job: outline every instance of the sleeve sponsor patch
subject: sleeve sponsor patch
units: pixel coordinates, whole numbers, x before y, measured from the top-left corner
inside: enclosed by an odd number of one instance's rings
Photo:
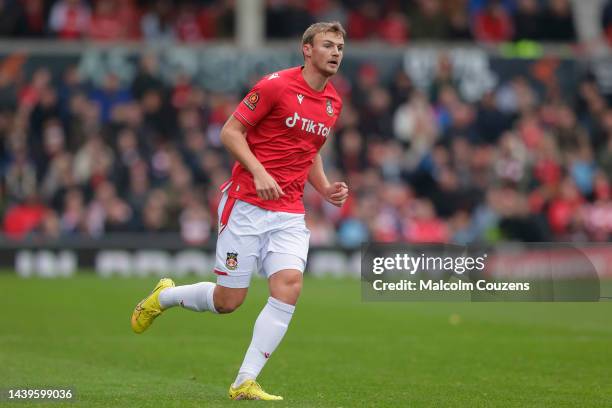
[[[259,94],[256,92],[254,92],[246,96],[243,102],[250,110],[254,111],[259,100]]]

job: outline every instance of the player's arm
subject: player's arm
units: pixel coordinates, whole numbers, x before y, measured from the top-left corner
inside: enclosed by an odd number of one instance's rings
[[[348,185],[344,182],[338,182],[330,183],[324,171],[323,162],[320,154],[318,152],[315,157],[314,162],[311,168],[308,176],[308,180],[311,184],[327,201],[336,206],[341,207],[348,197]]]
[[[245,125],[239,121],[232,115],[225,124],[221,131],[220,137],[221,141],[225,147],[239,163],[253,175],[255,187],[259,198],[265,200],[276,200],[285,193],[271,175],[266,171],[264,167],[251,151],[246,140],[247,129]]]

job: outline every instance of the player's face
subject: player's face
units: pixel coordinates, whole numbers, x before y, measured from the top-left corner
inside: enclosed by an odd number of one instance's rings
[[[313,39],[313,43],[310,47],[311,63],[322,73],[327,76],[333,76],[338,70],[343,56],[344,40],[341,34],[332,32],[317,33]]]

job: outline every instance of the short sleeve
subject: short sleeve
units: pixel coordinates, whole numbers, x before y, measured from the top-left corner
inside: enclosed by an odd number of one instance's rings
[[[251,127],[256,126],[262,118],[263,118],[269,113],[276,102],[280,93],[280,89],[282,85],[281,78],[272,76],[266,76],[256,84],[253,88],[240,103],[234,111],[233,116],[246,126]]]

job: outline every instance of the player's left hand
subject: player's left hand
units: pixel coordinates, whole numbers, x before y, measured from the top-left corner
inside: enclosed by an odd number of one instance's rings
[[[335,182],[325,189],[325,199],[332,204],[338,207],[340,207],[344,204],[347,199],[349,194],[349,190],[347,184],[344,182]]]

